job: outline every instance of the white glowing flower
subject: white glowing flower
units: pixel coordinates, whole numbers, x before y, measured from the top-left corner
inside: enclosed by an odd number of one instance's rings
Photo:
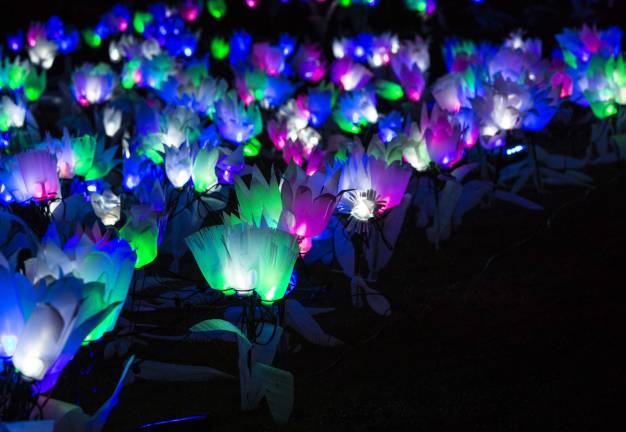
[[[106,226],[110,226],[114,225],[119,221],[121,214],[121,199],[108,189],[103,194],[93,193],[90,194],[91,203],[95,214],[102,222]]]
[[[122,112],[119,110],[112,107],[106,107],[103,113],[103,121],[105,132],[108,137],[113,137],[121,127],[122,117]]]

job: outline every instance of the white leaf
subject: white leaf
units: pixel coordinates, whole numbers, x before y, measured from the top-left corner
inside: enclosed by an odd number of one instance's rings
[[[316,345],[329,346],[337,346],[342,345],[342,341],[324,332],[323,330],[306,309],[296,299],[287,299],[285,303],[285,323],[308,341]]]

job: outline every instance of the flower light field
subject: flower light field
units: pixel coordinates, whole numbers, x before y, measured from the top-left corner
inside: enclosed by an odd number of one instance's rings
[[[617,430],[626,389],[626,304],[623,250],[626,245],[626,70],[624,6],[613,0],[550,0],[520,4],[491,0],[183,0],[175,2],[56,2],[3,17],[0,68],[0,431],[318,431],[425,430],[432,431]]]

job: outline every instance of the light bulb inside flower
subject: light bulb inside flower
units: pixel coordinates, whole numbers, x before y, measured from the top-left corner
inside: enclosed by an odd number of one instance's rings
[[[39,376],[42,372],[44,368],[44,363],[40,358],[36,357],[29,357],[24,359],[20,365],[20,373],[26,377],[33,378]]]
[[[376,200],[373,200],[371,196],[365,192],[359,192],[354,195],[354,204],[350,212],[351,216],[359,221],[367,221],[374,217],[377,206]]]

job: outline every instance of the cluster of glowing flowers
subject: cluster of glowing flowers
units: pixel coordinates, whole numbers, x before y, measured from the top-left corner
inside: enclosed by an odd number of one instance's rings
[[[10,97],[5,95],[0,101],[0,132],[6,132],[12,128],[21,128],[24,124],[26,113],[26,108],[23,104],[14,102]]]
[[[416,37],[415,41],[404,41],[401,46],[397,54],[391,58],[391,65],[394,72],[410,101],[419,101],[423,91],[425,83],[425,79],[424,75],[427,71],[430,65],[430,58],[428,52],[428,46],[421,38]]]
[[[590,106],[592,111],[597,118],[605,118],[617,114],[616,97],[616,90],[613,79],[614,75],[607,75],[606,71],[609,60],[595,54],[585,67],[573,72],[575,83],[574,90],[571,100],[585,106]]]
[[[235,294],[245,297],[256,293],[264,304],[270,304],[283,298],[287,289],[299,251],[296,239],[288,233],[265,226],[243,223],[233,216],[226,216],[224,224],[205,228],[186,238],[186,242],[207,282],[212,289],[228,294]]]
[[[100,292],[97,298],[97,307],[102,310],[115,307],[85,338],[85,342],[93,341],[102,337],[104,333],[111,331],[114,327],[128,292],[133,273],[136,256],[129,244],[125,240],[111,238],[112,232],[101,233],[96,224],[92,230],[83,231],[79,229],[63,246],[54,231],[49,231],[34,257],[27,259],[24,264],[25,268],[25,274],[31,283],[36,285],[41,281],[49,282],[71,275],[87,283],[97,282],[101,284]]]
[[[195,53],[197,46],[196,35],[186,25],[186,21],[195,21],[198,15],[199,11],[198,5],[190,3],[185,6],[177,10],[168,8],[163,4],[155,4],[151,6],[148,15],[135,13],[134,22],[135,28],[137,32],[143,34],[144,38],[148,38],[155,39],[170,55],[175,56],[191,57]]]
[[[317,172],[309,176],[295,164],[290,164],[283,176],[280,188],[282,207],[278,228],[298,238],[301,253],[306,253],[312,247],[312,239],[320,235],[329,223],[341,196],[337,191],[337,178],[340,172],[336,171],[330,176],[325,173]]]
[[[429,117],[425,104],[423,107],[420,122],[420,136],[424,143],[428,154],[428,159],[444,167],[450,167],[459,162],[463,155],[464,148],[463,133],[460,123],[443,111],[435,104]],[[420,164],[416,160],[415,165]],[[420,154],[419,150],[415,156]],[[421,161],[425,160],[422,156]]]
[[[133,35],[124,34],[119,39],[110,41],[108,49],[110,62],[117,63],[123,59],[128,60],[141,57],[151,58],[160,52],[160,47],[154,39],[140,40]]]
[[[349,229],[361,228],[361,224],[366,223],[382,214],[400,203],[406,191],[412,172],[409,167],[398,161],[389,163],[385,160],[363,153],[362,149],[357,148],[350,156],[347,161],[341,168],[341,174],[339,179],[338,190],[344,191],[337,207],[338,212],[350,215]]]
[[[374,92],[364,90],[347,93],[340,96],[337,106],[333,112],[333,118],[339,127],[346,132],[355,134],[360,132],[362,127],[368,124],[375,124],[378,120],[378,112],[376,106],[377,102]]]
[[[568,28],[556,36],[557,42],[559,43],[564,61],[571,69],[578,69],[585,66],[592,58],[595,54],[605,58],[619,54],[621,50],[621,41],[623,33],[618,27],[611,27],[602,31],[584,25],[580,30]]]
[[[176,75],[179,64],[167,53],[161,52],[149,57],[137,57],[133,58],[126,63],[123,68],[121,78],[122,87],[129,90],[135,86],[142,88],[146,87],[158,90],[172,77]]]
[[[347,57],[337,59],[333,62],[330,73],[331,79],[335,84],[339,86],[341,90],[348,92],[361,89],[372,79],[373,73],[368,68],[361,64],[354,61]]]
[[[111,10],[104,14],[94,28],[94,32],[102,41],[118,33],[123,33],[127,31],[131,22],[131,14],[127,7],[117,4]]]
[[[159,239],[160,225],[159,214],[155,211],[151,205],[139,204],[131,207],[129,216],[126,223],[119,231],[119,236],[127,241],[138,257],[135,263],[135,268],[140,268],[152,262],[157,257]]]
[[[65,179],[70,179],[76,176],[82,177],[86,180],[96,180],[107,176],[117,163],[114,158],[117,150],[117,146],[113,146],[105,150],[103,140],[97,140],[93,135],[87,135],[71,138],[65,129],[63,136],[60,140],[48,139],[47,145],[51,152],[56,155],[57,165],[59,177]]]
[[[60,186],[57,174],[57,164],[55,158],[44,150],[31,150],[8,157],[3,157],[0,172],[0,188],[6,201],[16,201],[22,203],[32,199],[39,201],[54,200],[60,194]]]
[[[399,52],[400,46],[399,40],[397,35],[389,33],[384,33],[379,35],[373,36],[372,41],[367,53],[367,63],[373,68],[377,68],[390,64],[392,58]]]
[[[492,85],[487,85],[484,90],[484,94],[472,100],[472,104],[475,112],[480,121],[480,134],[483,139],[482,145],[486,148],[500,147],[505,144],[505,132],[520,127],[525,113],[532,108],[532,100],[528,87],[506,80],[498,75]]]
[[[436,0],[404,0],[404,3],[407,9],[417,12],[423,16],[428,17],[435,13],[436,9]]]
[[[262,132],[263,126],[261,115],[257,105],[251,105],[247,107],[239,100],[235,92],[229,91],[216,105],[216,111],[214,119],[218,130],[224,139],[234,143],[240,144],[245,142],[256,136]]]
[[[471,66],[481,66],[487,64],[488,60],[497,50],[497,48],[488,43],[483,43],[477,44],[469,40],[463,40],[455,38],[451,38],[444,42],[443,54],[448,72],[462,72]]]
[[[75,98],[81,106],[86,106],[101,103],[111,98],[113,92],[117,84],[117,79],[115,73],[107,63],[100,63],[96,66],[87,63],[76,69],[72,75],[72,90]]]
[[[262,108],[266,109],[279,106],[285,102],[292,94],[295,88],[288,78],[281,76],[270,76],[257,68],[252,70],[248,70],[236,77],[236,89],[239,96],[247,106],[256,100]]]
[[[305,81],[315,83],[319,82],[326,75],[327,65],[325,60],[322,56],[322,50],[318,45],[312,44],[307,44],[300,46],[293,59],[293,67],[295,72],[299,78]]]
[[[529,55],[521,49],[517,49],[504,45],[492,56],[490,57],[486,66],[486,71],[490,79],[494,79],[497,75],[501,75],[504,79],[520,83],[528,82],[535,82],[542,78],[543,72],[545,68],[541,61],[541,57],[536,57],[533,52]]]
[[[228,90],[228,84],[223,80],[214,78],[209,76],[203,77],[199,80],[192,79],[187,75],[182,76],[177,79],[170,79],[162,88],[161,95],[170,103],[189,108],[199,114],[212,118],[215,112],[217,102],[223,98]]]
[[[86,283],[74,277],[66,276],[50,281],[42,280],[34,286],[26,277],[0,264],[0,309],[2,317],[0,321],[0,346],[4,356],[9,357],[17,370],[27,379],[43,381],[41,391],[48,391],[55,385],[60,373],[77,352],[88,335],[108,318],[118,305],[114,304],[107,307],[102,298],[104,290],[103,284],[98,282]]]
[[[278,150],[283,151],[283,159],[288,163],[293,160],[297,165],[302,166],[307,160],[307,172],[311,173],[319,169],[324,154],[320,145],[322,138],[321,134],[309,125],[310,116],[308,111],[302,108],[296,100],[291,99],[279,109],[275,120],[270,120],[267,127],[270,138]]]

